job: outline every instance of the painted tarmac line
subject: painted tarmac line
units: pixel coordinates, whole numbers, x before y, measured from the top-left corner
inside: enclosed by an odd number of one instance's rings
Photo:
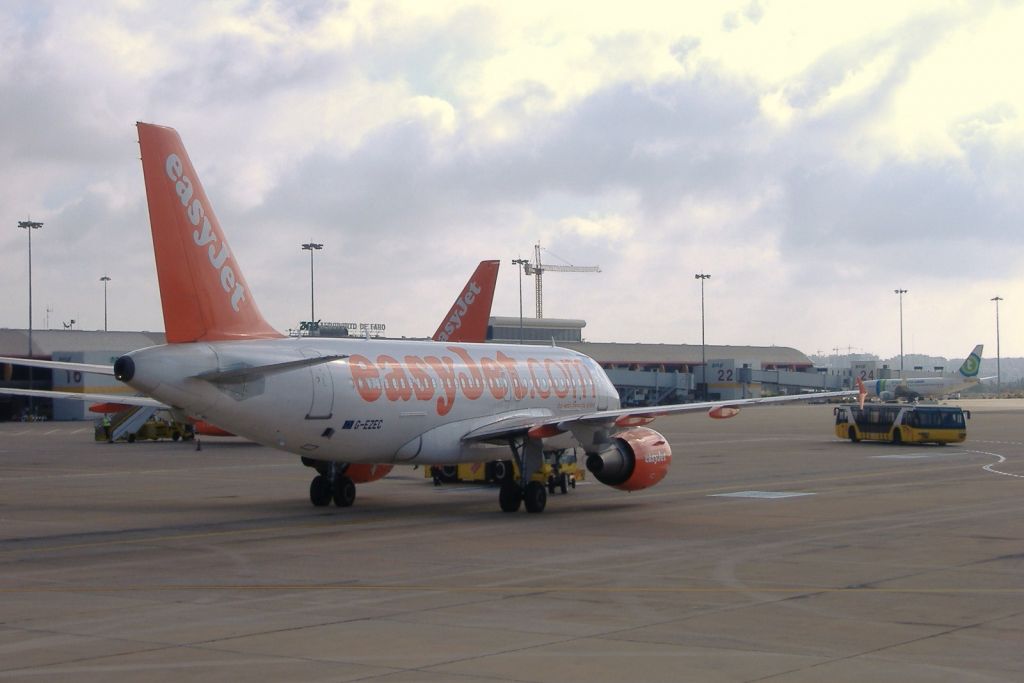
[[[781,499],[806,496],[812,496],[817,494],[812,492],[791,492],[769,491],[759,491],[750,490],[727,493],[709,494],[709,497],[726,497],[764,499]]]
[[[1011,477],[1024,479],[1024,475],[1016,474],[994,469],[995,465],[1000,465],[1006,462],[1007,458],[1000,454],[982,451],[977,451],[971,450],[970,453],[981,454],[997,458],[998,462],[984,466],[982,469],[992,473]]]
[[[953,451],[947,450],[940,453],[906,453],[879,455],[868,456],[875,459],[904,460],[943,458],[952,456],[963,455],[969,451],[963,450]]]
[[[747,593],[752,589],[760,592],[776,594],[831,593],[977,594],[1016,595],[1024,593],[1024,588],[956,587],[917,588],[913,587],[870,587],[856,586],[842,587],[802,586],[731,587],[727,586],[565,586],[554,588],[539,588],[535,586],[460,586],[401,584],[366,584],[328,583],[324,584],[272,583],[263,584],[243,583],[212,583],[208,584],[149,584],[130,586],[85,585],[79,586],[0,586],[0,594],[61,593],[118,593],[233,590],[268,591],[356,591],[468,593],[505,594],[536,593],[567,594],[672,594],[689,593],[722,594]]]

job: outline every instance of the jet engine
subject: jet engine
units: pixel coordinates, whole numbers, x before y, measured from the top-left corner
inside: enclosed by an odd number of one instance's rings
[[[345,471],[345,475],[349,477],[354,483],[366,483],[378,480],[390,473],[393,467],[392,465],[380,464],[367,464],[355,463],[350,465]]]
[[[891,391],[884,391],[879,393],[879,398],[883,401],[892,401],[896,400],[896,393]]]
[[[378,480],[390,473],[393,468],[391,464],[377,464],[353,463],[346,466],[340,471],[355,484],[367,483]],[[302,456],[301,460],[304,465],[316,469],[322,476],[329,477],[330,465],[327,461],[318,460]]]
[[[640,490],[655,485],[665,477],[671,464],[672,455],[670,446],[665,437],[656,431],[645,427],[634,427],[616,434],[603,450],[589,454],[586,463],[587,468],[601,483],[626,491]]]

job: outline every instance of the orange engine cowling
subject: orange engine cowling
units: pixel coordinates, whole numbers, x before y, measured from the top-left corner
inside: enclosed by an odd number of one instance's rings
[[[587,469],[602,483],[622,490],[631,491],[644,489],[655,485],[665,477],[671,464],[672,457],[671,448],[665,437],[656,431],[645,427],[635,427],[616,434],[609,446],[599,452],[590,454],[586,463]]]
[[[344,474],[355,483],[360,484],[375,481],[382,478],[391,472],[393,466],[382,464],[368,464],[354,463],[345,468]]]

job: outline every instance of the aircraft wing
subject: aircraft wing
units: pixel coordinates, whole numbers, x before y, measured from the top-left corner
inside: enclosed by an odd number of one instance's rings
[[[0,356],[0,363],[25,366],[58,369],[108,375],[113,376],[114,372],[112,365],[105,365],[36,359],[9,357],[4,357]]]
[[[149,397],[132,395],[53,391],[45,390],[32,390],[8,388],[0,388],[0,394],[16,395],[55,399],[75,400],[102,403],[107,402],[149,407],[170,409],[172,407]]]
[[[519,416],[495,421],[474,429],[463,436],[463,441],[484,441],[519,436],[546,437],[572,430],[574,426],[582,428],[608,427],[623,428],[648,424],[657,417],[696,412],[706,412],[709,417],[721,419],[736,415],[741,407],[833,398],[857,397],[863,394],[860,390],[846,390],[844,391],[719,401],[630,408],[556,416]]]

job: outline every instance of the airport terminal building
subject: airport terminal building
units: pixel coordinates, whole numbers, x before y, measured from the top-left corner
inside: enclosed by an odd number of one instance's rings
[[[576,319],[544,319],[492,316],[488,328],[488,341],[509,343],[555,344],[582,352],[598,361],[618,389],[623,406],[667,404],[697,400],[725,400],[826,390],[840,390],[851,387],[850,373],[834,374],[818,370],[804,353],[790,347],[770,346],[744,346],[587,342],[581,339],[585,321]]]
[[[594,358],[603,367],[619,391],[623,406],[654,405],[700,400],[721,400],[850,388],[850,372],[836,374],[817,369],[804,353],[788,347],[583,342],[584,320],[494,317],[488,323],[488,342],[554,345],[575,349]],[[0,329],[0,355],[4,356],[111,365],[117,357],[129,351],[164,343],[164,333],[68,330],[32,330],[30,355],[28,330],[22,329]],[[82,373],[0,364],[0,386],[110,394],[129,390],[109,375]],[[80,420],[95,417],[86,403],[0,395],[0,421],[26,419],[30,414],[56,420]]]

